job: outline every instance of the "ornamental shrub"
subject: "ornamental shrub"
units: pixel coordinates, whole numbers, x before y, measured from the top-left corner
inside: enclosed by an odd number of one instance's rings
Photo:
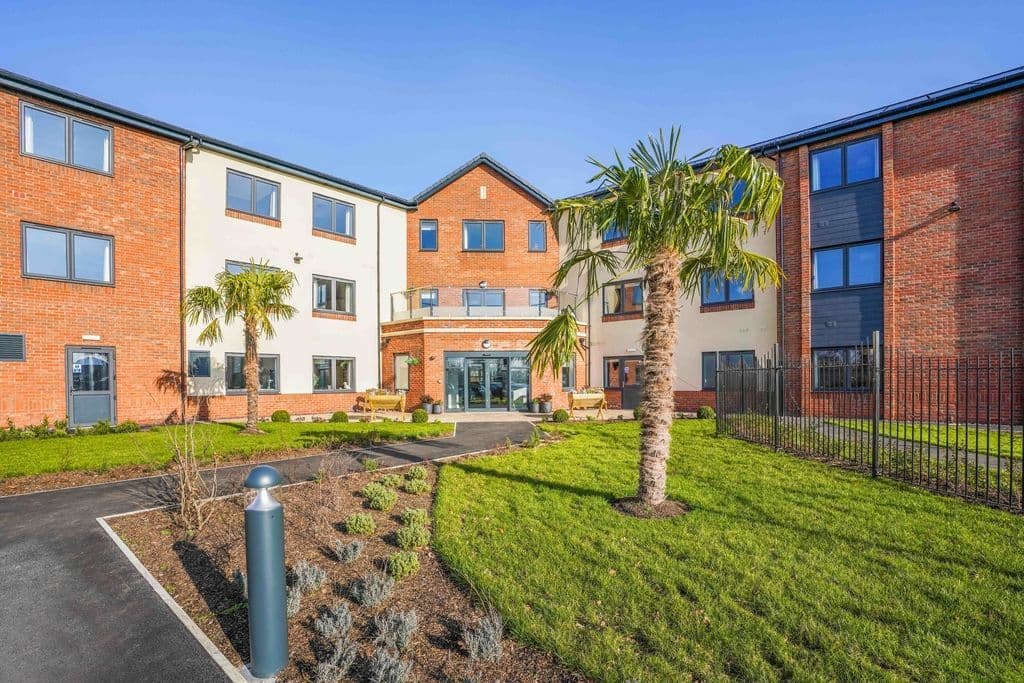
[[[425,527],[418,525],[411,525],[400,528],[396,533],[396,542],[399,548],[406,550],[411,550],[425,546],[430,542],[430,533]]]
[[[394,489],[401,485],[402,478],[399,474],[393,473],[388,473],[381,478],[380,482],[383,486]]]
[[[696,415],[698,419],[715,419],[716,415],[714,409],[710,406],[700,406],[697,411]]]
[[[363,487],[361,491],[362,495],[366,498],[368,507],[375,510],[388,511],[394,506],[397,501],[397,492],[378,482],[371,482]]]
[[[387,559],[387,566],[389,574],[397,581],[417,573],[420,568],[420,564],[417,553],[413,551],[401,551],[391,554]]]
[[[371,607],[377,605],[388,597],[393,589],[395,580],[390,576],[378,573],[372,573],[354,581],[350,589],[351,596],[361,605],[365,607]]]
[[[332,414],[330,418],[330,422],[335,423],[347,423],[349,420],[347,413],[343,411],[337,411]]]
[[[417,408],[412,412],[411,419],[411,423],[426,423],[428,420],[427,412],[421,408]]]
[[[288,411],[284,410],[275,410],[271,415],[270,421],[278,423],[287,423],[291,421],[291,417]]]
[[[429,521],[429,515],[427,510],[420,508],[407,508],[400,514],[400,520],[403,524],[411,526],[413,525],[426,526]]]
[[[420,479],[407,479],[403,485],[403,489],[408,493],[416,495],[424,493],[429,490],[430,487],[427,481]]]
[[[344,523],[345,529],[347,533],[355,535],[371,535],[375,530],[375,524],[373,519],[369,514],[363,513],[356,513],[349,516]]]
[[[410,468],[406,474],[406,477],[411,480],[427,480],[427,470],[425,466],[421,465],[417,465]]]
[[[568,412],[564,409],[556,409],[552,415],[552,421],[558,423],[563,423],[569,421],[569,416]]]

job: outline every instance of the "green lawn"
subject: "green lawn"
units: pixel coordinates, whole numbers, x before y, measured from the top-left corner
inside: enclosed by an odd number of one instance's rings
[[[120,466],[139,465],[154,469],[164,468],[172,458],[169,430],[181,428],[161,427],[135,433],[79,436],[75,437],[22,439],[0,442],[0,478],[64,471],[103,471]],[[215,455],[226,458],[266,454],[333,444],[362,443],[441,436],[451,433],[452,424],[426,423],[420,424],[392,422],[364,423],[272,423],[260,424],[266,434],[253,436],[239,434],[244,425],[217,423],[196,424],[195,431],[197,444],[206,459]]]
[[[595,679],[608,681],[748,680],[1024,680],[1019,635],[1024,632],[1024,522],[1019,517],[713,435],[711,421],[676,422],[668,488],[672,498],[687,501],[693,511],[671,520],[638,520],[614,512],[609,500],[635,493],[638,437],[636,423],[563,426],[566,440],[539,448],[448,464],[441,469],[435,508],[436,548],[457,574],[502,612],[512,631]]]
[[[1007,431],[977,429],[973,427],[950,425],[921,425],[907,422],[881,421],[879,425],[879,435],[920,442],[944,447],[983,454],[1009,456],[1011,452],[1011,434]],[[829,420],[831,422],[861,431],[871,432],[872,425],[870,420]],[[1021,434],[1012,435],[1012,452],[1015,459],[1021,457],[1024,444]]]

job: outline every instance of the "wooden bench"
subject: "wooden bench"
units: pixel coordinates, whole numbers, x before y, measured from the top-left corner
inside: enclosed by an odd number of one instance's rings
[[[586,389],[579,392],[569,392],[569,416],[573,418],[575,409],[597,409],[597,418],[600,419],[604,417],[604,412],[607,406],[607,402],[603,390],[597,389]]]
[[[405,394],[393,394],[369,390],[364,394],[364,411],[369,412],[372,420],[378,410],[394,410],[400,412],[404,412],[405,407],[404,402],[405,398]]]

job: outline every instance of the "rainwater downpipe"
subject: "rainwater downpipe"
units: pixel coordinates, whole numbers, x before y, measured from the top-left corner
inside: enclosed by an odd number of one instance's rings
[[[381,294],[382,283],[381,278],[381,207],[384,201],[384,196],[379,196],[376,210],[376,341],[378,353],[377,376],[377,386],[379,389],[382,385],[383,349],[382,336],[382,326],[381,307],[382,305]]]

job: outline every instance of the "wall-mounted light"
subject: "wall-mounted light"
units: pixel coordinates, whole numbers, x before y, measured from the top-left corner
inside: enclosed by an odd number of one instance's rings
[[[300,264],[304,258],[297,252],[296,251],[293,257],[293,261],[297,264]]]
[[[485,349],[490,349],[491,347],[491,341],[488,339],[484,339],[481,344],[482,348]]]
[[[485,280],[479,282],[479,288],[484,289],[486,289],[489,283]]]
[[[962,207],[959,204],[955,199],[948,205],[947,210],[950,213],[954,213],[960,211]]]

